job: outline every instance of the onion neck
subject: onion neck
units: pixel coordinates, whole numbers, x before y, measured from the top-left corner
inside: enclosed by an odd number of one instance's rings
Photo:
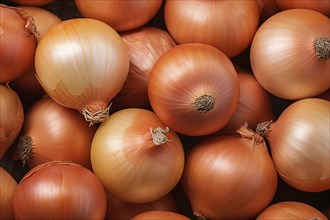
[[[314,48],[314,51],[317,57],[322,60],[328,60],[330,57],[330,39],[329,39],[325,37],[320,37],[315,39],[313,44]]]
[[[17,151],[18,155],[22,162],[23,166],[25,166],[26,162],[30,157],[32,154],[32,138],[29,136],[27,136],[23,135],[22,137],[21,135],[18,141],[17,147]]]
[[[167,127],[164,129],[163,129],[159,127],[155,128],[157,129],[152,130],[152,128],[150,128],[150,132],[152,137],[153,143],[157,146],[159,146],[165,143],[170,140],[167,138],[166,133],[169,132],[169,128]]]
[[[193,104],[197,112],[201,113],[205,113],[210,112],[214,107],[215,103],[215,99],[212,95],[208,95],[204,94],[206,95],[202,95],[196,98]]]
[[[254,143],[258,145],[264,142],[264,138],[257,132],[255,132],[252,130],[248,128],[248,124],[246,121],[244,124],[239,127],[236,131],[237,133],[241,135],[241,137],[246,138],[253,140],[254,140]]]
[[[89,126],[91,126],[97,123],[101,123],[109,117],[109,113],[110,109],[112,103],[111,102],[109,106],[101,110],[94,112],[90,111],[87,107],[82,110],[81,113],[84,117],[87,122],[89,122]]]

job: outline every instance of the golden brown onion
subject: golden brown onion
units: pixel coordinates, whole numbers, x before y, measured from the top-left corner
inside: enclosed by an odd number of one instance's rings
[[[75,0],[75,4],[80,12],[84,17],[96,19],[104,22],[108,24],[117,31],[123,31],[132,30],[138,28],[142,26],[152,19],[156,14],[160,8],[162,4],[162,0],[137,0],[139,1],[133,0],[118,1],[116,0],[95,0],[91,1],[81,0]]]
[[[256,1],[187,1],[167,0],[165,3],[164,16],[167,29],[174,39],[179,43],[205,43],[216,47],[226,54],[229,57],[233,57],[244,51],[250,44],[259,24],[259,16],[260,14],[258,5]]]
[[[14,220],[13,203],[14,199],[14,195],[17,187],[17,183],[13,177],[4,169],[0,166],[0,219],[7,220]]]
[[[149,101],[153,109],[162,122],[175,131],[179,133],[191,136],[200,136],[210,134],[219,130],[228,122],[235,111],[239,100],[239,83],[237,73],[231,61],[226,55],[216,48],[207,44],[193,43],[188,43],[176,46],[167,51],[157,60],[152,69],[149,77],[148,88]]]
[[[274,0],[280,9],[285,10],[298,8],[305,9],[309,9],[317,11],[322,13],[326,15],[326,16],[330,16],[330,1],[328,0],[283,0]]]
[[[181,214],[175,212],[167,211],[148,211],[141,213],[133,217],[131,220],[152,220],[150,219],[157,220],[189,220],[189,218]]]

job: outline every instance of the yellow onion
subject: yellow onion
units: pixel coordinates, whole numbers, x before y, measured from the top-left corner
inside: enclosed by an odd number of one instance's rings
[[[81,0],[74,0],[75,4],[80,13],[85,17],[90,18],[96,19],[104,22],[108,24],[116,30],[121,31],[133,30],[142,26],[152,19],[156,14],[160,8],[162,4],[162,0],[137,0],[126,0],[122,1],[114,0],[95,0],[91,1]]]
[[[309,97],[313,97],[320,94],[328,89],[330,85],[329,75],[330,69],[330,21],[328,17],[316,11],[307,9],[291,9],[277,13],[269,18],[260,26],[255,35],[251,46],[250,57],[252,70],[257,80],[267,91],[276,96],[285,99],[296,100]]]
[[[229,57],[233,57],[241,53],[249,46],[258,27],[260,11],[256,1],[188,1],[166,0],[164,8],[164,17],[167,29],[173,38],[179,43],[205,43],[216,47],[226,54]]]
[[[13,177],[4,169],[0,166],[0,219],[7,220],[14,220],[13,203],[14,199],[14,195],[17,187],[17,183]]]
[[[141,213],[133,217],[131,220],[152,220],[150,219],[157,220],[189,220],[189,218],[181,214],[175,212],[167,211],[148,211]]]
[[[1,160],[9,148],[14,142],[18,136],[22,127],[24,119],[24,110],[20,99],[16,92],[7,86],[0,84],[0,158]]]
[[[130,60],[130,67],[128,76],[121,90],[114,99],[111,108],[117,110],[129,107],[150,108],[147,88],[149,75],[152,67],[158,58],[169,49],[176,45],[174,41],[167,31],[157,28],[149,26],[145,26],[128,32],[120,33],[124,43],[128,49]]]
[[[255,217],[265,208],[270,204],[275,194],[277,187],[277,175],[276,170],[267,148],[265,140],[259,135],[243,125],[237,131],[240,135],[220,135],[206,138],[195,145],[187,154],[185,167],[182,179],[182,183],[183,189],[192,207],[193,214],[201,219],[251,219]]]
[[[298,8],[305,9],[309,9],[317,11],[322,13],[326,15],[326,16],[330,16],[330,1],[328,0],[316,0],[318,1],[312,0],[274,0],[280,9],[285,10]]]
[[[154,201],[166,195],[176,186],[180,179],[183,171],[184,163],[184,155],[182,143],[177,134],[173,131],[168,129],[159,119],[154,112],[145,109],[133,108],[128,108],[118,111],[110,115],[108,119],[103,122],[97,130],[92,141],[91,154],[92,167],[94,172],[103,184],[108,193],[126,202],[143,203]]]
[[[36,51],[35,62],[35,66],[38,79],[47,94],[57,102],[66,107],[78,110],[84,115],[86,120],[92,124],[101,122],[109,116],[109,103],[122,87],[127,76],[129,67],[129,58],[127,50],[119,34],[112,28],[108,25],[100,21],[87,18],[75,18],[63,21],[57,24],[47,31],[40,41]]]
[[[207,44],[195,43],[188,43],[175,46],[170,49],[159,58],[154,65],[151,71],[148,82],[148,94],[150,103],[153,110],[162,122],[175,131],[182,134],[192,136],[198,136],[207,135],[217,131],[223,127],[229,120],[236,110],[239,98],[239,82],[236,70],[228,57],[222,52],[216,48]]]
[[[268,219],[276,220],[291,219],[295,219],[300,220],[298,219],[315,220],[328,220],[328,218],[322,213],[311,205],[305,203],[294,201],[282,201],[271,205],[265,209],[257,216],[256,220],[270,220]]]
[[[290,105],[284,110],[276,121],[264,127],[265,137],[268,141],[274,163],[281,178],[289,185],[299,190],[307,192],[320,192],[330,189],[330,137],[329,139],[330,123],[329,113],[330,111],[330,102],[326,100],[315,98],[307,98],[295,102]],[[268,123],[261,123],[266,125]]]

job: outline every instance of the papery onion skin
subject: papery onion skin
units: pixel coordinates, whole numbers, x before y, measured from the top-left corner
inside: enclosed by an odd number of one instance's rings
[[[329,18],[321,13],[312,10],[304,9],[292,9],[279,12],[268,19],[260,26],[255,35],[251,45],[250,58],[252,70],[259,83],[268,91],[272,94],[283,99],[296,100],[304,98],[313,97],[320,94],[328,89],[330,85],[329,74],[330,70],[329,47],[330,32]],[[323,41],[323,50],[321,45]]]
[[[21,5],[32,6],[44,6],[49,4],[57,0],[11,0],[11,1]]]
[[[56,101],[66,107],[75,109],[81,111],[87,120],[92,124],[101,122],[108,117],[109,111],[109,103],[120,90],[123,85],[128,73],[129,65],[129,58],[127,50],[119,34],[112,28],[108,25],[100,21],[87,18],[75,18],[63,21],[53,27],[42,37],[37,48],[35,59],[35,66],[38,79],[47,94]]]
[[[4,169],[0,166],[0,219],[7,220],[14,220],[13,204],[14,196],[17,187],[17,183],[13,177]]]
[[[265,209],[257,216],[256,220],[267,220],[271,219],[275,220],[290,219],[298,219],[319,220],[328,220],[328,219],[325,215],[315,208],[309,204],[295,201],[283,201],[271,205]]]
[[[206,138],[195,145],[189,152],[186,157],[186,162],[182,182],[183,189],[191,205],[192,209],[194,215],[202,219],[251,219],[257,216],[263,209],[269,205],[275,194],[277,187],[277,175],[275,167],[268,152],[267,147],[263,139],[256,134],[250,132],[248,138],[235,135],[222,135]]]
[[[238,71],[238,75],[240,86],[240,96],[238,105],[235,112],[228,123],[221,129],[220,129],[219,133],[224,134],[235,134],[237,128],[245,122],[247,122],[249,126],[252,130],[255,130],[259,122],[270,120],[274,120],[275,118],[272,112],[272,104],[270,94],[265,90],[260,85],[256,80],[254,76],[248,71],[243,71]]]
[[[33,66],[33,62],[36,49],[37,43],[36,37],[38,37],[38,32],[36,28],[32,17],[27,14],[22,10],[16,7],[11,7],[0,3],[0,68],[0,83],[5,83],[17,79],[23,75]]]
[[[141,213],[133,217],[132,220],[148,220],[152,219],[157,220],[174,220],[172,219],[179,220],[189,220],[189,218],[181,214],[175,212],[165,211],[147,211],[142,213]]]
[[[14,142],[18,136],[21,130],[23,124],[24,118],[24,111],[22,103],[19,97],[16,92],[7,86],[0,84],[0,158],[1,160],[9,148]]]
[[[104,220],[130,220],[135,216],[143,212],[154,210],[153,211],[157,210],[160,211],[167,211],[178,212],[178,206],[175,198],[173,194],[171,193],[157,200],[147,203],[129,203],[121,200],[107,193],[107,205],[108,203],[107,214]]]
[[[268,131],[265,135],[270,147],[273,160],[280,176],[287,184],[299,190],[307,192],[320,192],[330,189],[330,141],[329,137],[330,123],[329,115],[330,109],[329,101],[315,98],[308,98],[294,102],[284,110],[276,121],[269,126]]]
[[[150,202],[159,199],[167,194],[176,186],[180,179],[184,168],[184,155],[182,143],[177,134],[171,130],[167,130],[165,125],[159,119],[154,112],[145,109],[133,108],[127,108],[111,114],[109,118],[103,122],[97,130],[94,136],[91,149],[91,159],[93,171],[101,181],[108,192],[120,199],[127,202],[142,203]],[[154,141],[159,138],[153,138],[155,129],[165,129],[163,139],[164,143],[158,146]]]
[[[15,219],[87,219],[104,219],[106,212],[106,193],[102,185],[93,172],[77,164],[71,162],[53,161],[38,166],[29,171],[18,184],[14,197],[14,204],[13,204]]]
[[[330,15],[330,1],[328,0],[316,0],[318,1],[310,0],[274,0],[280,9],[284,10],[293,9],[297,8],[314,10],[324,14],[329,17]]]
[[[153,18],[161,7],[163,0],[138,0],[140,1],[132,0],[119,1],[115,0],[106,0],[108,1],[100,0],[89,1],[81,0],[75,0],[75,4],[80,12],[84,17],[96,19],[104,22],[108,24],[112,27],[117,31],[126,31],[135,29],[141,27]]]
[[[238,103],[239,97],[239,83],[237,73],[232,63],[226,55],[216,48],[207,44],[191,43],[176,46],[172,48],[165,53],[157,60],[152,69],[149,77],[148,88],[149,101],[153,109],[162,122],[175,131],[182,134],[190,136],[200,136],[210,134],[219,130],[226,124],[234,113]]]
[[[155,27],[145,26],[144,27],[130,31],[124,32],[120,34],[124,43],[128,49],[130,60],[130,67],[128,76],[121,90],[114,99],[111,108],[117,110],[129,107],[133,107],[150,109],[150,105],[149,101],[147,88],[149,75],[152,67],[158,58],[169,49],[176,45],[176,43],[167,31]]]
[[[167,0],[165,3],[164,16],[167,29],[171,35],[179,44],[186,43],[205,43],[216,47],[226,54],[230,58],[239,54],[245,50],[250,44],[257,29],[259,22],[259,17],[260,13],[258,5],[256,1],[185,1]]]
[[[49,97],[45,96],[31,105],[25,116],[25,119],[21,130],[19,139],[16,148],[23,163],[25,166],[25,163],[31,168],[35,167],[43,163],[55,160],[71,161],[81,165],[91,170],[90,151],[92,140],[96,130],[96,126],[89,127],[87,122],[83,118],[80,113],[72,109],[67,108],[57,103]]]

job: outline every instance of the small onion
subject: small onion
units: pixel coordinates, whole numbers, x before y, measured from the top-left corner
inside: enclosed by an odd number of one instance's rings
[[[328,220],[328,218],[318,210],[312,206],[308,204],[300,202],[294,201],[283,201],[271,205],[265,209],[257,216],[256,220],[268,220],[270,219],[275,220],[292,219],[321,220]]]
[[[177,134],[173,131],[168,129],[159,119],[154,112],[145,109],[133,108],[127,108],[113,113],[108,119],[103,122],[97,130],[92,141],[91,154],[92,167],[94,172],[102,182],[108,193],[126,202],[143,203],[154,201],[168,194],[176,185],[179,181],[183,172],[184,162],[184,154],[182,144]]]
[[[44,6],[49,4],[57,0],[11,0],[11,1],[21,5],[32,6]]]
[[[241,135],[221,135],[207,138],[201,141],[190,150],[187,156],[185,167],[182,179],[182,186],[192,207],[193,214],[201,219],[250,219],[255,217],[265,208],[270,204],[275,194],[277,187],[277,175],[275,167],[269,154],[264,140],[261,136],[249,129],[245,126],[240,127],[238,131]]]
[[[175,46],[166,52],[157,60],[152,69],[149,77],[148,88],[149,101],[153,109],[162,122],[175,131],[182,134],[192,136],[200,136],[210,134],[219,130],[228,122],[236,109],[239,98],[239,82],[236,70],[228,57],[215,47],[206,44],[194,43],[188,43]]]
[[[33,103],[27,112],[16,148],[19,156],[23,163],[23,165],[27,164],[31,168],[46,162],[54,160],[72,161],[85,167],[91,169],[90,154],[90,150],[93,137],[96,130],[95,126],[89,127],[87,122],[81,117],[80,113],[72,109],[67,108],[57,103],[47,96]]]
[[[142,26],[152,19],[156,14],[160,8],[162,4],[162,0],[151,0],[153,1],[145,0],[127,0],[123,1],[113,0],[95,0],[91,1],[81,0],[74,0],[75,4],[80,12],[84,17],[96,19],[104,22],[108,24],[112,27],[117,31],[123,31],[132,30],[138,28]]]
[[[120,33],[124,43],[128,49],[130,60],[130,67],[128,76],[121,90],[114,99],[111,108],[117,110],[129,107],[134,107],[150,109],[150,105],[149,101],[147,88],[149,75],[152,67],[158,58],[169,49],[176,45],[174,41],[167,31],[154,27],[146,26],[132,31]]]
[[[15,140],[18,136],[22,127],[24,119],[24,110],[21,101],[16,92],[7,86],[0,84],[0,159],[2,159],[4,155]]]
[[[141,213],[133,217],[131,220],[175,220],[190,220],[189,218],[181,214],[175,212],[167,211],[148,211]]]
[[[275,120],[274,116],[272,112],[272,104],[270,95],[263,88],[256,80],[254,76],[250,72],[246,71],[238,71],[238,75],[240,87],[240,93],[239,102],[235,112],[228,123],[219,132],[222,134],[235,134],[237,128],[245,122],[247,122],[250,128],[253,130],[257,129],[257,124],[263,121],[270,120]]]
[[[14,199],[14,195],[17,187],[17,183],[13,177],[4,169],[0,166],[0,219],[5,220],[14,220],[13,203]]]
[[[274,163],[281,178],[289,185],[299,190],[307,192],[320,192],[330,189],[330,140],[329,136],[330,126],[330,120],[329,116],[330,108],[330,102],[322,99],[314,98],[307,98],[295,102],[290,105],[284,110],[276,121],[264,128],[265,137],[268,141]]]
[[[21,9],[16,7],[12,7],[2,4],[0,4],[0,75],[0,83],[3,83],[17,79],[26,73],[33,66],[33,62],[37,44],[37,40],[36,39],[39,35],[34,22],[33,18]]]
[[[167,29],[173,38],[179,43],[205,43],[216,47],[226,54],[229,57],[233,57],[241,53],[249,46],[258,27],[260,11],[256,1],[187,1],[165,0],[164,16]]]
[[[40,41],[36,50],[35,65],[37,76],[42,86],[47,94],[56,101],[66,107],[78,110],[84,115],[86,120],[92,124],[101,122],[109,116],[109,103],[120,90],[125,82],[128,73],[129,65],[129,58],[127,50],[119,34],[112,28],[108,25],[100,21],[86,18],[75,18],[63,21],[57,24],[47,31]]]
[[[274,0],[280,9],[284,10],[300,8],[303,9],[309,9],[317,11],[324,14],[329,17],[330,15],[330,1],[328,0],[316,0],[318,1],[312,0]]]
[[[178,212],[178,207],[175,197],[171,193],[157,200],[151,202],[145,203],[131,203],[123,201],[107,193],[107,205],[108,203],[107,214],[104,220],[131,220],[135,216],[143,212],[150,211],[167,211]]]
[[[38,166],[29,171],[18,184],[14,197],[13,207],[16,220],[25,219],[79,219],[83,220],[96,219],[104,219],[106,212],[107,205],[106,197],[106,193],[102,185],[93,172],[75,163],[67,162],[52,161]]]
[[[252,70],[258,82],[268,91],[274,95],[284,99],[296,100],[304,98],[316,96],[328,89],[330,85],[329,75],[330,69],[330,21],[328,17],[316,11],[305,9],[293,9],[280,12],[272,16],[263,23],[257,31],[251,45],[250,57]]]

